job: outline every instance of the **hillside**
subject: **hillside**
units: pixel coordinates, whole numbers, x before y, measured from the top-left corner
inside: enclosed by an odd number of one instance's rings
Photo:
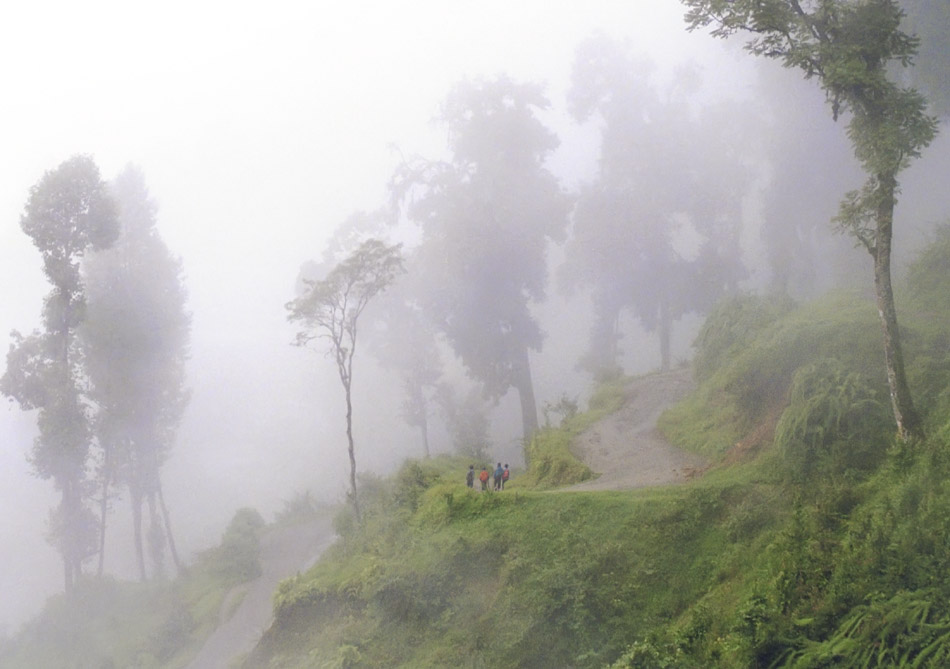
[[[950,231],[944,231],[912,268],[902,289],[908,373],[929,436],[924,441],[897,445],[887,394],[874,304],[861,296],[840,293],[809,304],[741,295],[723,303],[709,316],[699,336],[693,368],[632,379],[615,379],[596,389],[588,408],[540,431],[527,449],[529,465],[500,493],[477,493],[462,484],[469,460],[445,456],[407,463],[390,479],[363,479],[364,519],[360,526],[341,508],[332,523],[338,539],[311,568],[280,583],[270,606],[269,586],[252,585],[296,544],[318,553],[329,524],[313,520],[312,508],[270,527],[251,509],[238,512],[216,549],[203,555],[186,576],[170,584],[85,583],[82,598],[53,598],[43,615],[0,649],[0,667],[89,666],[182,667],[217,644],[214,627],[228,652],[195,660],[194,666],[215,666],[240,654],[258,633],[230,632],[223,619],[239,621],[252,611],[274,620],[242,663],[248,668],[339,667],[608,667],[615,669],[674,667],[941,667],[950,664],[950,359]]]
[[[588,411],[542,431],[527,450],[530,469],[499,494],[479,494],[459,484],[467,462],[456,458],[407,463],[397,476],[367,488],[367,516],[358,528],[344,511],[336,520],[341,539],[310,572],[282,583],[275,601],[275,623],[246,662],[247,667],[696,667],[946,666],[950,661],[950,470],[950,359],[945,330],[950,318],[950,236],[943,235],[915,266],[904,289],[908,373],[930,436],[923,442],[895,445],[874,304],[859,295],[838,294],[810,304],[746,296],[727,301],[711,314],[698,338],[693,390],[659,418],[659,429],[667,439],[711,463],[703,475],[675,485],[618,489],[612,470],[595,479],[596,457],[606,456],[605,437],[626,423],[642,445],[652,435],[635,416],[634,384],[658,385],[657,378],[611,383],[595,392]],[[568,494],[548,493],[578,483],[585,485]]]

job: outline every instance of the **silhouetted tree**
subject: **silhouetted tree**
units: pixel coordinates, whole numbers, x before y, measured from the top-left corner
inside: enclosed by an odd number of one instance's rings
[[[25,337],[14,331],[5,373],[0,383],[0,390],[26,410],[38,409],[39,434],[32,448],[31,463],[38,477],[52,478],[61,495],[60,505],[50,515],[50,538],[63,557],[65,589],[68,593],[82,573],[82,563],[96,551],[96,521],[86,502],[90,488],[87,471],[91,439],[90,417],[82,353],[75,332],[86,316],[86,300],[80,274],[80,260],[89,250],[108,247],[119,233],[114,205],[91,157],[78,155],[47,172],[31,190],[20,225],[42,254],[44,272],[53,288],[43,303],[43,329]]]
[[[290,321],[300,323],[303,328],[297,334],[296,345],[304,346],[317,339],[326,339],[344,390],[346,410],[346,431],[350,464],[350,497],[357,520],[361,517],[356,481],[356,465],[352,423],[352,399],[353,359],[356,348],[359,319],[370,300],[389,286],[397,275],[403,271],[403,261],[399,245],[389,246],[376,239],[368,239],[319,281],[305,280],[303,294],[287,304]]]
[[[162,494],[160,469],[170,453],[189,395],[184,386],[190,327],[180,261],[172,256],[156,229],[156,206],[150,198],[141,172],[130,166],[114,180],[111,190],[118,207],[121,234],[112,248],[90,255],[83,267],[88,299],[88,316],[81,329],[92,396],[98,407],[94,428],[103,454],[100,465],[101,509],[100,547],[104,548],[107,499],[110,485],[122,485],[128,488],[133,515],[134,540],[141,579],[147,578],[142,519],[143,505],[147,505],[149,514],[148,544],[155,571],[161,573],[166,542],[178,571],[182,566],[175,547],[168,510]],[[104,550],[100,550],[100,571]]]
[[[464,82],[454,88],[441,109],[440,120],[448,130],[451,162],[421,161],[398,172],[392,185],[397,198],[412,195],[408,210],[409,218],[420,226],[423,238],[415,252],[426,289],[420,297],[421,306],[475,379],[482,383],[487,396],[498,399],[513,387],[519,394],[525,440],[539,427],[528,350],[541,350],[543,336],[529,306],[544,299],[547,279],[546,245],[563,239],[570,203],[552,174],[544,167],[544,160],[558,144],[558,138],[537,119],[537,112],[549,107],[540,87],[500,77],[492,81]]]
[[[690,29],[714,25],[713,34],[722,38],[739,32],[752,34],[746,45],[751,54],[779,59],[785,66],[801,70],[806,78],[815,78],[826,94],[836,120],[840,114],[849,113],[848,137],[867,177],[863,187],[846,195],[835,222],[869,252],[873,260],[875,289],[883,333],[885,359],[893,411],[900,440],[922,437],[922,425],[907,385],[891,281],[891,244],[899,174],[934,139],[937,129],[936,120],[926,114],[926,100],[915,89],[901,86],[887,76],[892,65],[910,66],[919,41],[901,30],[902,11],[895,0],[858,0],[850,3],[839,0],[740,0],[682,0],[689,9],[686,18]]]
[[[697,75],[688,68],[681,70],[671,86],[661,92],[650,82],[652,64],[634,59],[625,45],[598,34],[583,42],[577,51],[569,99],[571,113],[579,123],[596,117],[602,130],[598,178],[582,190],[574,215],[573,235],[568,245],[562,279],[566,288],[585,284],[593,289],[595,318],[587,364],[593,372],[609,371],[617,365],[620,313],[629,308],[648,332],[658,333],[663,370],[670,367],[672,324],[686,313],[707,308],[725,292],[733,291],[744,270],[739,256],[740,202],[749,180],[741,166],[740,144],[728,132],[729,125],[719,123],[718,110],[706,105],[697,113],[693,98],[699,84]]]

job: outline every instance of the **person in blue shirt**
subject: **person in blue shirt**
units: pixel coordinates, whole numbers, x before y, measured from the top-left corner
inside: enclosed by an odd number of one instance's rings
[[[501,490],[502,484],[502,478],[504,470],[501,463],[499,461],[495,470],[494,471],[494,490]]]

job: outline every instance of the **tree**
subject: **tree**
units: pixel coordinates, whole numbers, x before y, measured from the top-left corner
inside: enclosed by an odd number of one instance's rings
[[[387,245],[376,239],[368,239],[328,273],[323,280],[316,281],[306,280],[304,293],[286,305],[290,321],[300,323],[303,328],[297,334],[296,345],[304,346],[317,339],[327,340],[344,390],[346,411],[346,431],[350,464],[350,498],[357,520],[361,517],[356,480],[356,466],[352,416],[352,399],[353,359],[356,348],[359,319],[370,300],[388,287],[403,269],[403,261],[400,251],[401,245]]]
[[[682,68],[672,84],[661,91],[651,81],[652,63],[635,59],[625,45],[598,33],[581,44],[577,51],[568,99],[572,116],[580,123],[594,118],[601,126],[601,151],[597,179],[582,189],[574,215],[574,233],[566,249],[566,261],[561,277],[565,289],[589,285],[593,291],[595,315],[590,351],[585,362],[593,373],[611,372],[617,365],[620,314],[629,308],[647,331],[658,333],[662,369],[670,369],[672,324],[689,311],[706,309],[723,294],[734,290],[744,271],[739,257],[740,203],[749,180],[741,166],[740,143],[728,134],[728,124],[718,124],[717,109],[694,104],[700,81],[691,68]]]
[[[86,301],[80,273],[80,261],[88,251],[109,246],[119,234],[115,208],[92,158],[81,155],[68,159],[54,170],[48,172],[32,187],[20,224],[42,255],[44,271],[53,288],[43,303],[43,329],[25,337],[14,330],[0,391],[17,401],[24,410],[37,409],[39,433],[31,453],[31,463],[37,475],[45,479],[52,478],[61,495],[60,505],[50,515],[50,538],[63,557],[65,589],[68,593],[82,573],[83,562],[96,552],[96,523],[87,503],[89,488],[87,470],[91,438],[90,412],[82,354],[75,332],[86,316]]]
[[[901,0],[900,4],[907,14],[906,20],[910,33],[919,36],[920,42],[915,66],[911,73],[911,80],[925,93],[939,115],[945,119],[950,117],[950,53],[945,46],[950,40],[950,4],[941,0]]]
[[[399,375],[404,393],[401,416],[409,426],[418,429],[421,437],[424,457],[429,458],[431,453],[429,436],[432,408],[441,383],[442,375],[442,362],[436,339],[430,325],[406,285],[402,280],[397,287],[387,293],[381,305],[380,323],[369,343],[378,361],[383,367],[393,370]]]
[[[140,171],[129,166],[113,181],[111,189],[118,207],[121,234],[112,248],[89,255],[83,267],[88,299],[87,318],[81,329],[92,396],[98,407],[94,428],[102,454],[100,466],[100,574],[104,555],[106,509],[110,485],[127,487],[133,514],[134,541],[141,580],[146,580],[144,539],[147,535],[154,572],[161,574],[166,543],[179,572],[181,568],[162,491],[160,471],[169,454],[189,396],[184,384],[190,325],[180,261],[172,256],[156,229],[156,210]],[[143,504],[148,506],[149,530],[143,537]]]
[[[876,299],[883,333],[884,354],[892,406],[899,439],[906,441],[924,436],[906,379],[890,270],[894,211],[899,190],[898,175],[936,137],[937,121],[926,113],[926,100],[913,88],[899,86],[888,77],[892,65],[906,67],[912,64],[919,41],[901,30],[902,10],[894,0],[683,0],[688,9],[686,19],[690,29],[714,25],[713,36],[724,37],[740,32],[752,34],[745,47],[755,55],[778,59],[787,67],[799,69],[806,78],[816,78],[827,97],[835,120],[843,113],[850,114],[847,131],[855,154],[867,177],[862,188],[847,193],[835,221],[840,228],[853,236],[872,256]]]
[[[409,198],[408,217],[421,228],[422,239],[415,253],[426,290],[419,300],[423,310],[475,379],[481,382],[487,396],[497,400],[514,387],[520,398],[524,438],[528,440],[539,425],[528,351],[541,349],[543,336],[529,306],[544,299],[547,280],[546,245],[563,239],[570,203],[553,175],[544,166],[544,159],[558,146],[558,138],[537,119],[537,113],[549,107],[540,87],[500,77],[492,81],[462,82],[450,92],[439,116],[448,131],[451,162],[420,161],[403,167],[392,180],[396,199]]]

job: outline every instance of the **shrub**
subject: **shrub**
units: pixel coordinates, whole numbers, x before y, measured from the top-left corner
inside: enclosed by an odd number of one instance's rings
[[[839,474],[849,470],[868,471],[881,462],[888,442],[891,422],[888,407],[878,399],[875,390],[863,376],[850,371],[835,358],[812,363],[798,371],[794,378],[789,405],[782,414],[776,429],[775,440],[794,479],[810,479],[816,471]]]
[[[707,379],[718,369],[726,364],[727,360],[749,343],[763,330],[794,307],[794,302],[789,298],[776,299],[749,295],[741,295],[729,298],[719,303],[708,316],[695,340],[696,354],[693,364],[696,376],[700,381]]]
[[[220,546],[214,550],[217,558],[215,565],[216,571],[227,579],[242,582],[252,580],[261,575],[260,554],[260,533],[266,524],[259,512],[252,508],[246,507],[237,511],[224,532]]]

